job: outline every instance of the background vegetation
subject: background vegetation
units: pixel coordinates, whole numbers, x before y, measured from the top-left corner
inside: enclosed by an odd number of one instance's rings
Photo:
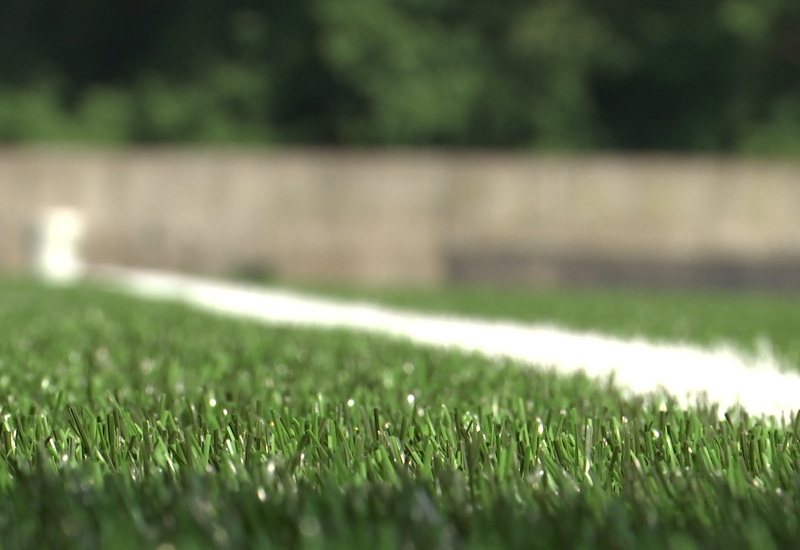
[[[591,148],[785,154],[800,154],[800,4],[792,0],[685,0],[672,2],[617,0],[295,0],[291,2],[259,2],[244,0],[74,0],[9,0],[0,4],[0,142],[63,140],[120,143],[186,142],[363,145],[385,144],[514,147],[572,150]]]

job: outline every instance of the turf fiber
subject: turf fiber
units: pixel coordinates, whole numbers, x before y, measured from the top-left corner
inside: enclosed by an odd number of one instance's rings
[[[0,548],[369,548],[373,549],[478,548],[604,549],[797,548],[800,540],[800,417],[791,422],[752,418],[734,410],[721,421],[714,409],[680,410],[643,398],[624,399],[612,387],[535,368],[351,332],[289,329],[214,317],[175,304],[144,302],[87,288],[44,289],[27,282],[2,281],[0,297]],[[737,311],[788,355],[793,353],[782,300],[748,298],[753,304],[722,303],[697,320],[700,332],[748,343],[752,332],[727,331],[727,316]],[[619,331],[619,299],[588,295],[565,302],[570,317]],[[645,296],[626,298],[631,308],[657,309]],[[478,312],[477,293],[463,303],[461,311]],[[496,305],[485,314],[515,316]]]

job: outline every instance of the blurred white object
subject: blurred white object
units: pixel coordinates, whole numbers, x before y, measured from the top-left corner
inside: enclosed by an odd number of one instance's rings
[[[82,246],[85,233],[85,224],[83,215],[79,210],[68,207],[50,207],[43,210],[36,222],[33,234],[32,251],[32,266],[35,274],[46,281],[54,283],[66,283],[73,282],[82,276],[84,271],[84,265],[82,257]]]

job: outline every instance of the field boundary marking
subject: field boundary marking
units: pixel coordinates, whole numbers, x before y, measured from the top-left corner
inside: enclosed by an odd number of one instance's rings
[[[749,414],[782,416],[792,414],[800,408],[800,374],[785,371],[783,363],[767,348],[750,355],[729,344],[706,347],[684,343],[655,342],[642,338],[623,338],[595,332],[569,330],[550,324],[535,324],[437,314],[426,314],[368,303],[312,296],[297,292],[158,271],[109,266],[91,266],[89,280],[144,298],[175,300],[212,312],[273,324],[325,328],[346,328],[410,340],[415,343],[479,353],[491,358],[502,357],[568,374],[582,371],[592,378],[608,380],[610,376],[623,391],[641,395],[664,390],[675,397],[682,407],[689,407],[701,402],[719,405],[720,414],[740,404]]]

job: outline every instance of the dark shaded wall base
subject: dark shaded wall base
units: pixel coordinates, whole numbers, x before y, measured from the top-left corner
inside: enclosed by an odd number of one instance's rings
[[[584,256],[564,256],[529,253],[455,253],[447,256],[447,275],[450,282],[458,284],[491,284],[624,287],[648,288],[705,289],[733,289],[767,291],[800,291],[800,257],[768,259],[760,261],[714,258],[692,261],[666,261],[618,259]]]

